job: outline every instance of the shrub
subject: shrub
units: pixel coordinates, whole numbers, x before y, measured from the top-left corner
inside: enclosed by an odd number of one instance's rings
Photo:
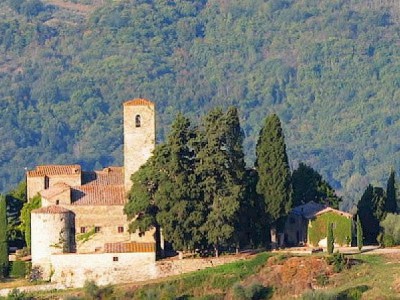
[[[271,296],[272,292],[271,288],[266,287],[259,283],[254,283],[248,287],[244,287],[238,283],[237,283],[233,286],[232,291],[233,295],[233,299],[238,300],[256,300],[267,299]]]
[[[329,279],[327,275],[325,274],[319,274],[316,278],[317,284],[320,286],[325,286],[329,283]]]
[[[241,284],[237,283],[233,286],[232,291],[233,295],[233,299],[238,300],[245,300],[246,298],[245,289]]]
[[[334,272],[338,273],[342,271],[344,268],[346,264],[346,260],[343,254],[338,252],[337,252],[328,258],[328,263],[331,265],[333,265]]]
[[[383,239],[382,241],[385,245],[384,240],[386,235],[392,237],[390,238],[393,242],[393,245],[399,245],[400,243],[400,215],[388,213],[386,217],[380,224],[384,231]],[[388,242],[392,242],[389,239]]]
[[[28,274],[29,268],[29,262],[21,261],[15,261],[10,263],[11,266],[10,271],[10,277],[19,278],[23,278]]]
[[[112,287],[110,286],[100,287],[96,285],[94,281],[86,281],[84,285],[84,290],[87,297],[87,298],[95,300],[100,299],[107,299],[112,295],[114,291]]]
[[[29,300],[34,299],[34,298],[23,292],[17,289],[13,289],[7,296],[6,300]]]
[[[384,247],[392,247],[396,245],[395,241],[392,235],[386,234],[384,234],[382,239],[382,243]]]

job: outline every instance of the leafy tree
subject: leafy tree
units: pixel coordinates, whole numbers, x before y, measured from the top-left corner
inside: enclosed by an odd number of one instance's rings
[[[388,213],[396,213],[397,211],[397,202],[396,189],[395,172],[393,169],[390,174],[389,178],[387,182],[386,195],[386,200],[384,210]]]
[[[259,179],[257,185],[257,191],[264,199],[266,206],[266,211],[271,221],[274,226],[283,224],[282,221],[289,211],[292,205],[292,192],[291,177],[285,143],[280,121],[276,114],[267,117],[259,135],[256,150],[256,161],[255,165],[258,173]]]
[[[4,196],[0,195],[0,273],[2,278],[6,277],[8,274],[8,266],[9,262],[8,257],[8,250],[7,231],[7,227],[6,206],[6,200]]]
[[[296,206],[304,204],[310,201],[312,201],[330,206],[336,209],[339,209],[339,204],[342,199],[336,195],[335,191],[329,184],[329,183],[322,179],[322,176],[316,171],[312,168],[303,163],[300,163],[297,169],[293,171],[292,177],[293,193],[293,206]]]
[[[140,167],[140,169],[131,176],[132,186],[128,196],[128,201],[125,205],[124,212],[127,215],[128,219],[133,221],[129,225],[129,230],[132,234],[137,231],[141,234],[145,234],[145,232],[153,228],[159,228],[159,224],[157,223],[156,216],[159,209],[154,196],[158,186],[158,178],[155,160],[153,155],[145,164]],[[162,147],[157,147],[154,153],[158,153]]]
[[[394,244],[396,245],[400,245],[400,215],[391,213],[388,213],[385,219],[380,222],[380,224],[382,227],[384,231],[384,236],[383,240],[388,239],[392,239]]]
[[[237,219],[243,198],[245,188],[244,179],[245,169],[244,156],[242,148],[243,135],[238,118],[237,109],[233,108],[229,108],[225,115],[221,109],[215,109],[209,112],[203,122],[203,131],[201,132],[198,146],[196,172],[199,182],[199,186],[202,192],[202,198],[207,209],[207,218],[202,230],[207,233],[207,237],[208,243],[212,244],[218,257],[218,250],[220,245],[231,243],[235,237],[235,231],[237,224]]]
[[[20,225],[21,223],[20,218],[21,210],[24,204],[27,201],[26,196],[26,181],[22,181],[17,187],[9,192],[5,195],[7,206],[7,235],[10,246],[14,246],[21,247],[25,244],[24,237],[24,233],[20,229]]]
[[[333,225],[332,223],[329,223],[327,227],[327,250],[328,254],[332,254],[334,250],[334,242]]]
[[[21,215],[20,216],[21,222],[19,226],[19,229],[24,233],[25,243],[29,250],[31,247],[31,211],[37,208],[41,208],[41,198],[39,194],[37,194],[28,202],[25,203],[21,211]]]
[[[363,246],[363,232],[361,223],[360,218],[357,214],[356,231],[357,229],[357,246],[359,250],[360,252]]]

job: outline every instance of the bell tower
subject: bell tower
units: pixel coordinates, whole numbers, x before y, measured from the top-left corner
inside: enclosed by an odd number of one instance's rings
[[[150,157],[155,147],[155,106],[153,102],[145,99],[134,99],[124,103],[123,108],[124,112],[123,117],[124,143],[124,183],[126,193],[130,190],[132,184],[130,179],[131,175],[137,171]]]

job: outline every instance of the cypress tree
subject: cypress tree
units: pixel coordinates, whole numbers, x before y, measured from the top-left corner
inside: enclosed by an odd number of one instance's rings
[[[192,143],[195,136],[195,132],[191,127],[189,120],[179,113],[173,124],[165,145],[163,155],[155,157],[159,166],[163,171],[159,181],[158,189],[156,195],[156,200],[160,210],[157,216],[157,220],[163,230],[163,234],[166,241],[171,242],[175,250],[184,250],[193,249],[203,244],[204,239],[204,235],[199,229],[204,222],[204,218],[203,211],[199,202],[199,195],[194,174],[194,152]]]
[[[332,254],[334,250],[334,238],[333,229],[333,225],[332,223],[328,223],[327,230],[327,250],[328,254]]]
[[[377,203],[376,199],[380,198],[375,196],[375,201],[374,199],[374,194],[376,194],[374,187],[372,185],[368,185],[361,198],[357,205],[358,210],[358,214],[362,226],[362,230],[365,238],[366,243],[373,244],[377,242],[377,238],[379,231],[379,220],[376,213],[377,207]]]
[[[387,182],[386,195],[385,209],[386,213],[396,213],[397,211],[397,206],[396,191],[395,172],[396,171],[392,170],[391,171],[389,178]]]
[[[356,230],[357,228],[357,246],[359,250],[360,252],[363,246],[363,232],[361,223],[360,218],[357,214]]]
[[[217,256],[219,246],[233,242],[237,225],[237,219],[245,189],[244,178],[245,169],[244,156],[242,148],[243,134],[241,130],[236,108],[229,108],[226,114],[223,114],[221,109],[212,110],[205,118],[203,124],[204,129],[199,140],[197,156],[196,174],[199,180],[199,185],[201,189],[201,194],[206,210],[206,221],[202,229],[207,235],[207,239],[209,244],[213,245]]]
[[[8,266],[9,262],[8,257],[8,252],[7,231],[7,227],[6,206],[6,199],[1,194],[0,196],[0,271],[3,278],[7,276],[8,274]]]
[[[292,207],[292,192],[291,177],[283,131],[282,132],[281,123],[277,115],[274,114],[267,117],[264,125],[260,132],[256,148],[256,161],[255,165],[258,173],[259,179],[257,185],[257,191],[264,199],[266,207],[266,211],[271,221],[272,229],[279,227],[283,224],[284,218]]]

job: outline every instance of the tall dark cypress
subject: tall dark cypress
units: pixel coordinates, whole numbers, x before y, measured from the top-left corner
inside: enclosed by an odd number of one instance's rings
[[[374,188],[372,185],[368,185],[361,198],[357,205],[358,211],[358,215],[360,219],[365,240],[367,244],[373,244],[377,242],[377,237],[379,233],[379,220],[376,215],[376,201],[373,199],[378,197],[374,197]]]
[[[256,148],[256,161],[255,165],[258,172],[259,179],[257,185],[257,192],[263,196],[266,206],[266,211],[270,218],[273,226],[280,226],[283,222],[281,222],[290,210],[292,205],[292,191],[291,176],[283,133],[280,120],[276,114],[267,117],[264,125],[261,130]]]
[[[0,197],[0,269],[1,275],[4,279],[8,274],[8,266],[9,262],[8,257],[8,252],[7,231],[7,227],[6,206],[6,199],[1,194]]]
[[[207,218],[202,230],[207,233],[207,239],[209,244],[213,245],[217,255],[219,246],[234,242],[238,215],[245,188],[244,181],[245,166],[242,147],[243,135],[239,122],[236,109],[231,107],[225,115],[221,109],[213,109],[205,118],[203,124],[204,129],[199,140],[198,149],[196,171],[197,176],[202,193],[202,197],[206,208],[206,214]]]
[[[165,150],[162,156],[156,157],[157,162],[162,170],[157,193],[156,198],[160,210],[157,216],[157,220],[163,230],[163,234],[166,241],[171,242],[175,250],[184,250],[193,249],[200,246],[204,240],[204,235],[199,228],[204,222],[204,217],[200,202],[199,195],[194,174],[194,151],[192,143],[195,136],[195,132],[191,127],[190,121],[181,114],[178,114],[172,126],[172,129],[164,146]]]
[[[396,171],[392,170],[391,171],[389,178],[387,182],[386,194],[385,211],[388,213],[396,213],[397,211],[397,204],[396,191],[395,172]]]

